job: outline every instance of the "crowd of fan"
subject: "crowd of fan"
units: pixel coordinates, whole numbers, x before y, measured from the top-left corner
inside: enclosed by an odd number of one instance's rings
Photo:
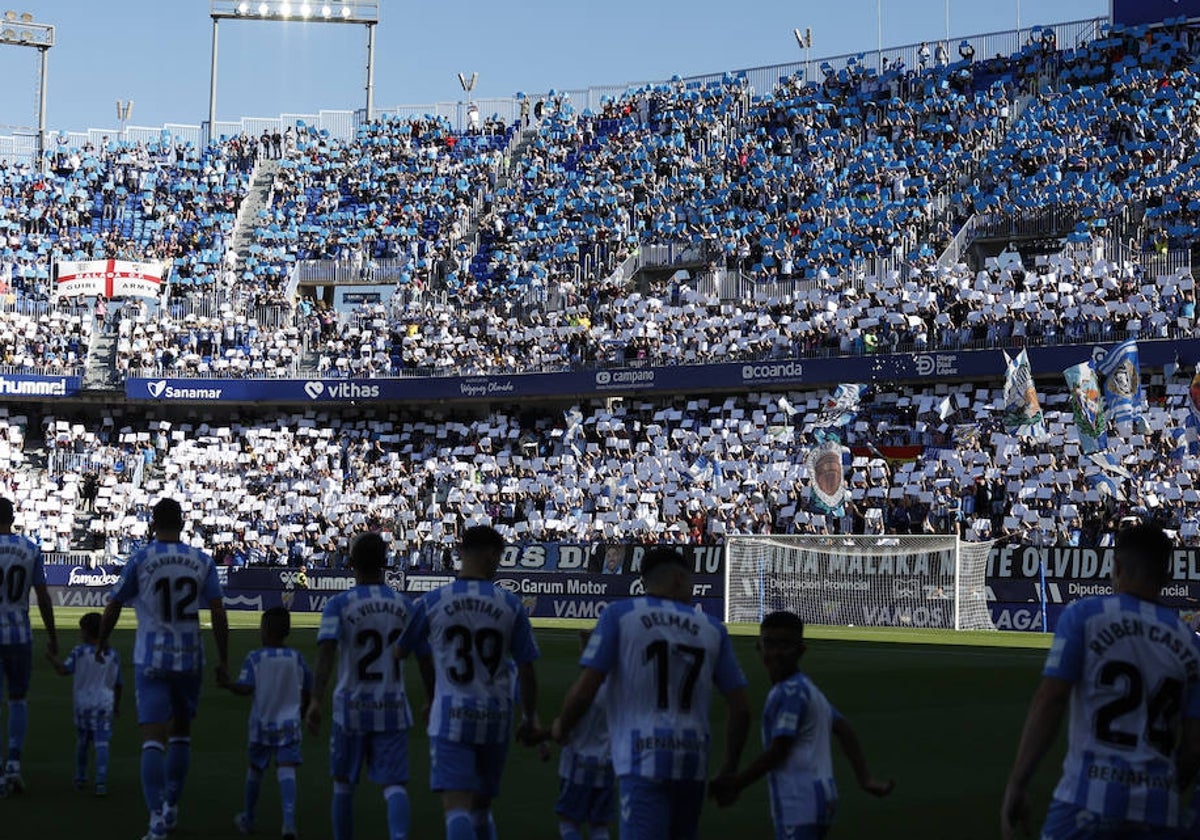
[[[1135,33],[1105,38],[1064,54],[1061,91],[1036,98],[1025,115],[1011,126],[999,146],[983,156],[973,182],[954,197],[957,203],[980,212],[1003,208],[1008,215],[1053,210],[1075,215],[1085,227],[1117,216],[1128,208],[1145,208],[1148,237],[1188,247],[1200,236],[1195,210],[1200,209],[1200,149],[1195,140],[1200,111],[1194,91],[1200,64],[1193,29],[1157,29],[1135,38]]]
[[[818,84],[791,77],[759,96],[741,78],[647,86],[606,101],[597,113],[576,111],[566,96],[549,97],[526,133],[520,162],[509,167],[515,128],[456,134],[443,119],[383,119],[363,125],[348,142],[298,123],[263,145],[277,167],[271,207],[262,212],[242,274],[232,272],[226,238],[261,142],[243,136],[201,149],[171,141],[57,147],[46,176],[20,166],[0,170],[0,223],[9,234],[0,258],[11,267],[10,301],[25,303],[45,295],[48,257],[172,258],[176,285],[221,286],[234,303],[218,323],[185,323],[182,312],[125,327],[118,371],[261,376],[294,369],[314,347],[307,364],[323,372],[364,375],[555,368],[575,364],[692,360],[954,346],[1010,335],[1015,342],[1059,341],[1117,334],[1170,335],[1189,326],[1153,305],[1159,294],[1130,266],[1079,266],[1074,290],[1059,289],[1070,270],[977,277],[961,267],[937,267],[930,258],[962,213],[1019,205],[1025,212],[1057,207],[1093,220],[1122,207],[1146,207],[1151,229],[1177,235],[1200,202],[1190,197],[1194,134],[1177,128],[1195,117],[1192,29],[1117,33],[1070,51],[1033,41],[1010,59],[919,62],[915,70],[894,62],[881,72],[853,60],[844,68],[823,67]],[[288,307],[282,282],[296,259],[328,257],[369,274],[387,259],[405,311],[375,308],[339,321],[297,305],[293,330],[247,329],[246,341],[224,339],[264,303]],[[701,247],[715,269],[744,274],[749,283],[720,299],[711,279],[641,297],[600,270],[641,245],[667,240]],[[57,364],[83,349],[56,336],[57,324],[39,318],[31,352],[10,354],[20,364]],[[848,279],[855,259],[894,252],[909,259],[901,274],[868,291]],[[1014,120],[1014,96],[1056,74],[1060,89],[1047,88]],[[807,281],[755,295],[759,281],[808,277]],[[473,255],[464,238],[477,211],[479,250]],[[1187,318],[1193,291],[1179,284],[1178,307]],[[203,348],[209,329],[223,336]]]
[[[54,373],[77,370],[85,363],[94,314],[91,300],[51,301],[50,265],[53,261],[118,259],[166,262],[170,269],[174,293],[182,298],[190,287],[211,283],[224,259],[226,243],[254,161],[253,144],[243,137],[202,149],[164,137],[154,142],[127,142],[108,138],[74,147],[63,135],[56,139],[43,172],[28,164],[0,163],[0,337],[4,365]]]
[[[1169,338],[1188,336],[1195,332],[1195,282],[1188,273],[1151,279],[1135,264],[1066,253],[1037,259],[1027,271],[1016,255],[1004,255],[977,273],[963,265],[914,269],[908,280],[894,272],[869,288],[832,279],[814,282],[786,297],[752,303],[722,302],[716,289],[701,291],[685,283],[670,284],[657,294],[630,293],[616,283],[560,310],[521,309],[495,304],[422,303],[364,305],[342,320],[311,316],[310,345],[318,349],[320,375],[375,376],[414,374],[471,374],[563,369],[590,365],[693,364],[738,360],[1110,341],[1128,337]]]
[[[145,376],[244,377],[269,378],[295,374],[304,349],[300,329],[290,323],[271,328],[261,327],[254,318],[238,313],[228,306],[212,317],[191,314],[176,316],[161,310],[151,314],[145,305],[134,305],[121,308],[118,319],[115,367],[120,376]]]
[[[452,283],[462,257],[471,211],[495,185],[512,132],[455,134],[445,119],[383,119],[362,125],[353,140],[344,141],[299,125],[294,133],[289,129],[286,150],[274,179],[272,206],[260,213],[242,282],[257,291],[265,283],[277,290],[296,259],[330,259],[347,261],[365,272],[375,260],[400,260],[405,266],[391,281],[426,288],[435,277]]]
[[[819,392],[583,403],[562,410],[520,406],[479,419],[450,413],[341,415],[312,411],[249,410],[217,420],[199,415],[147,420],[144,410],[111,411],[98,418],[45,418],[47,445],[75,460],[50,459],[50,471],[23,461],[21,420],[7,419],[10,465],[0,477],[0,491],[15,493],[27,528],[54,545],[65,520],[38,521],[48,487],[62,490],[53,502],[67,519],[82,516],[81,498],[95,513],[77,547],[104,547],[121,556],[145,533],[148,506],[165,493],[186,500],[192,532],[230,563],[337,563],[352,535],[364,529],[383,529],[403,553],[427,558],[472,524],[491,521],[511,540],[719,542],[727,533],[960,533],[969,538],[1007,537],[1042,545],[1103,545],[1123,515],[1154,516],[1178,532],[1185,545],[1200,545],[1200,460],[1177,443],[1187,418],[1185,377],[1153,377],[1144,427],[1111,436],[1110,451],[1129,478],[1115,478],[1122,496],[1112,498],[1094,480],[1100,467],[1081,455],[1063,390],[1043,394],[1048,435],[1042,442],[1018,438],[1001,427],[1003,399],[995,383],[880,390],[868,395],[857,421],[845,431],[853,456],[845,469],[849,495],[844,515],[814,513],[808,502],[810,479],[805,458],[821,403]],[[95,473],[89,499],[85,484],[88,473]]]

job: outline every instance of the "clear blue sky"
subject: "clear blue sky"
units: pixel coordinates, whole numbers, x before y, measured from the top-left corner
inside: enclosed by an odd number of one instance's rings
[[[884,46],[936,39],[944,34],[946,0],[595,0],[407,0],[381,0],[381,22],[377,30],[376,107],[460,100],[457,71],[480,73],[476,97],[507,96],[517,92],[581,87],[737,69],[796,60],[801,56],[790,31],[795,27],[813,29],[813,58],[875,49],[877,3],[881,1]],[[198,124],[207,117],[211,27],[208,0],[26,0],[12,9],[32,12],[36,20],[57,25],[57,44],[50,56],[48,127],[73,130],[116,126],[115,100],[134,99],[133,124],[156,126],[168,123]],[[227,21],[221,24],[218,119],[361,108],[365,98],[365,31],[362,27]],[[0,47],[0,133],[36,123],[38,57],[35,50]],[[949,0],[952,37],[1015,28],[1018,0]],[[1108,0],[1024,0],[1019,6],[1023,27],[1108,15]]]

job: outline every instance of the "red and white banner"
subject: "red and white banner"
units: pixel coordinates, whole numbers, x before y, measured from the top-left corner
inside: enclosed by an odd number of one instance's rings
[[[55,297],[103,295],[108,298],[121,297],[159,297],[164,270],[163,264],[156,262],[145,263],[116,260],[74,261],[57,262],[56,268]]]

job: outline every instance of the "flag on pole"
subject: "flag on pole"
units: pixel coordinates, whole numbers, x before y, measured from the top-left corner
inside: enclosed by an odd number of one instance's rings
[[[1120,424],[1129,423],[1140,419],[1144,398],[1140,378],[1139,354],[1136,340],[1128,340],[1117,345],[1105,353],[1097,351],[1097,371],[1103,378],[1103,391],[1107,410],[1112,422]]]
[[[1090,363],[1083,362],[1065,370],[1064,373],[1071,399],[1071,406],[1076,428],[1080,441],[1082,454],[1087,455],[1107,450],[1107,420],[1099,382],[1095,372]]]
[[[844,436],[842,430],[857,418],[862,396],[867,389],[867,385],[842,383],[823,402],[813,429],[814,438],[820,443],[827,440],[841,441]]]
[[[1006,363],[1004,394],[1004,417],[1006,428],[1011,434],[1028,437],[1038,440],[1044,440],[1048,438],[1043,415],[1033,381],[1031,369],[1026,351],[1022,350],[1015,359],[1002,352]]]

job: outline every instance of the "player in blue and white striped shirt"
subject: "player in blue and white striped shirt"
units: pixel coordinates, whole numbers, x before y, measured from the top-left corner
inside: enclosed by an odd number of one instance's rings
[[[1189,781],[1196,765],[1200,712],[1200,643],[1174,611],[1156,603],[1163,586],[1169,579],[1173,543],[1158,525],[1142,524],[1123,529],[1116,537],[1113,573],[1114,595],[1087,598],[1068,605],[1059,620],[1040,684],[1031,704],[1004,797],[1001,828],[1005,839],[1016,837],[1019,828],[1029,829],[1030,806],[1026,787],[1054,739],[1069,703],[1068,751],[1042,832],[1042,840],[1086,840],[1133,837],[1145,840],[1177,837],[1181,819],[1179,796],[1180,783]],[[1181,731],[1187,748],[1179,752]]]
[[[296,840],[295,822],[297,794],[296,769],[301,763],[302,710],[307,706],[313,685],[313,675],[300,652],[285,646],[290,630],[290,614],[285,607],[275,607],[265,611],[261,619],[260,634],[263,647],[250,652],[245,659],[237,681],[223,686],[236,694],[254,696],[249,719],[248,748],[249,766],[245,783],[244,810],[235,817],[235,827],[243,834],[253,833],[262,777],[271,760],[275,759],[283,816],[282,837],[286,840]]]
[[[101,613],[89,612],[80,619],[82,643],[74,648],[61,664],[52,656],[47,655],[60,676],[73,675],[74,720],[77,732],[75,787],[81,791],[86,784],[90,747],[95,746],[95,795],[102,796],[107,795],[107,776],[112,725],[113,717],[118,713],[122,689],[119,654],[114,650],[108,650],[103,662],[97,661],[96,650],[101,623]]]
[[[204,657],[198,609],[209,607],[219,660],[216,670],[218,685],[228,680],[228,625],[215,565],[210,555],[181,541],[183,514],[178,501],[164,498],[153,507],[151,526],[152,541],[129,558],[104,612],[97,655],[101,657],[125,604],[133,603],[138,622],[133,660],[138,718],[143,737],[141,772],[144,798],[151,817],[146,840],[160,840],[178,821],[178,804],[190,761],[190,729],[198,707]]]
[[[691,570],[681,552],[664,546],[647,552],[641,569],[646,595],[610,604],[602,614],[580,661],[584,671],[568,691],[561,714],[552,729],[555,739],[564,744],[604,683],[608,684],[607,705],[614,769],[620,781],[621,840],[691,840],[697,836],[710,752],[709,706],[714,683],[728,703],[725,755],[718,778],[734,773],[748,735],[750,717],[745,676],[737,663],[727,631],[719,621],[691,607]]]
[[[27,538],[13,533],[15,514],[13,504],[8,498],[0,498],[0,671],[7,686],[9,719],[8,726],[7,755],[0,784],[0,797],[25,790],[20,771],[20,763],[28,724],[26,699],[32,671],[32,633],[29,618],[29,592],[33,589],[48,638],[47,654],[57,657],[58,647],[52,604],[46,584],[41,552],[37,545]]]
[[[402,840],[408,835],[410,807],[406,786],[408,782],[408,733],[412,720],[404,686],[402,665],[393,648],[414,616],[412,601],[386,584],[384,578],[388,547],[378,533],[364,533],[353,542],[350,557],[356,580],[356,586],[331,598],[323,611],[318,636],[318,659],[314,689],[305,718],[312,734],[319,732],[322,698],[337,663],[337,681],[333,695],[333,724],[330,743],[331,768],[334,784],[331,819],[334,840],[350,840],[353,836],[353,793],[363,762],[367,764],[369,779],[384,788],[390,840]]]
[[[591,840],[608,840],[608,824],[612,819],[616,781],[612,762],[606,703],[607,688],[602,684],[594,701],[572,732],[570,740],[562,749],[559,765],[560,789],[554,810],[560,819],[560,840],[581,840],[586,826]],[[580,639],[585,648],[590,636],[590,631],[580,631]]]
[[[875,796],[888,796],[895,783],[873,778],[868,768],[863,749],[852,726],[843,718],[807,676],[799,671],[799,662],[806,649],[803,637],[804,623],[795,613],[783,611],[768,614],[761,623],[758,650],[773,686],[766,699],[762,722],[763,752],[740,773],[714,781],[709,793],[722,808],[733,804],[742,790],[764,775],[768,775],[771,812],[777,840],[819,840],[826,835],[836,810],[837,796],[831,751],[831,736],[836,735],[862,789]]]
[[[448,840],[472,840],[496,836],[490,803],[497,796],[513,730],[514,695],[513,676],[517,676],[523,719],[517,735],[528,745],[544,737],[537,719],[537,681],[533,663],[539,656],[526,609],[518,597],[492,583],[504,549],[504,539],[490,526],[475,526],[465,531],[460,547],[462,566],[457,580],[421,597],[412,623],[399,642],[401,652],[412,651],[418,656],[423,683],[430,703],[431,787],[442,795]]]

